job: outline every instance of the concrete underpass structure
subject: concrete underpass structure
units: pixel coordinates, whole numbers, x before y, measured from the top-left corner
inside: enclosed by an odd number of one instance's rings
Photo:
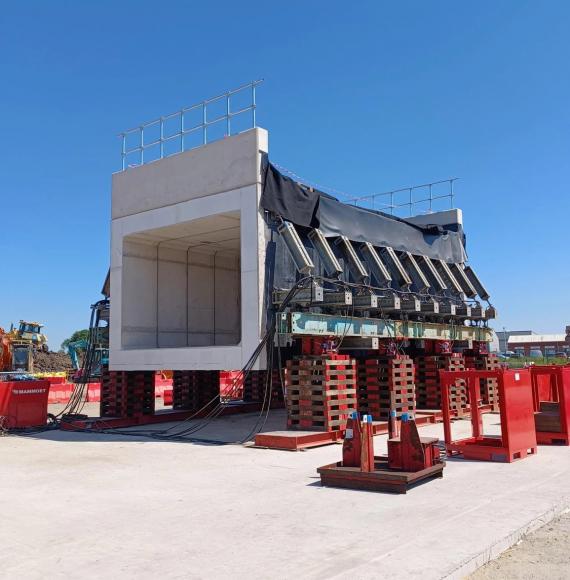
[[[275,307],[274,288],[284,296],[307,271],[324,286],[324,298],[311,300],[309,310],[297,301],[277,322],[278,332],[289,345],[310,336],[341,336],[361,342],[362,338],[434,339],[448,341],[489,341],[489,331],[479,324],[495,314],[493,309],[484,310],[472,300],[477,293],[463,271],[462,212],[457,209],[422,214],[403,219],[341,202],[280,175],[268,162],[268,132],[259,127],[146,163],[141,162],[112,176],[110,371],[148,371],[166,369],[177,371],[237,370],[244,367],[264,337],[269,308]],[[317,195],[314,210],[329,228],[319,245],[311,236],[317,226],[306,222],[307,214],[297,214],[301,223],[285,222],[292,211]],[[389,251],[384,259],[375,253],[375,260],[389,259],[392,276],[385,270],[387,286],[382,289],[369,256],[364,259],[362,243],[370,243],[365,236],[372,236],[378,252]],[[359,300],[358,318],[347,325],[342,309],[354,301]],[[377,310],[375,291],[383,295],[381,308],[391,308],[392,316]],[[264,184],[273,183],[273,201],[263,200]],[[263,351],[251,370],[264,370],[266,363]],[[336,260],[336,281],[330,281],[329,259]],[[487,299],[485,288],[481,286],[478,294]],[[284,204],[277,211],[266,204]],[[451,263],[448,267],[441,258],[444,254]],[[471,318],[478,325],[464,325]],[[280,226],[289,223],[286,234]]]
[[[262,155],[268,151],[268,133],[264,129],[254,128],[243,133],[184,152],[114,174],[112,184],[110,368],[114,370],[228,370],[242,368],[260,342],[264,321],[263,300],[266,236],[263,212],[259,207]]]

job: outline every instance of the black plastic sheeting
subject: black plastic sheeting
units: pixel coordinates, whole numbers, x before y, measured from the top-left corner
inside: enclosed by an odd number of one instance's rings
[[[266,161],[263,190],[260,203],[263,208],[298,226],[320,229],[326,237],[334,237],[344,235],[354,242],[369,242],[376,246],[385,247],[389,246],[398,251],[408,251],[414,254],[426,255],[432,258],[455,263],[466,261],[463,231],[457,224],[450,224],[450,230],[439,226],[420,227],[410,223],[403,219],[380,212],[345,204],[325,193],[303,187],[290,178],[283,175],[270,163]]]
[[[320,197],[326,195],[321,192],[309,190],[300,186],[290,178],[283,175],[270,163],[265,158],[265,166],[263,190],[260,201],[261,207],[299,226],[316,228],[320,227],[318,215]]]

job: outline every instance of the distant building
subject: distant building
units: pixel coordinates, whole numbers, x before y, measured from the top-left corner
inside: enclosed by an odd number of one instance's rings
[[[505,352],[509,350],[508,344],[508,340],[510,336],[530,335],[536,334],[531,330],[517,330],[513,331],[495,331],[499,342],[499,352]]]
[[[557,353],[562,352],[569,353],[570,349],[570,344],[567,342],[565,334],[537,334],[533,333],[517,334],[511,333],[508,339],[507,346],[507,350],[516,352],[526,356],[531,356],[531,350],[538,354],[539,350],[542,356],[553,356]]]

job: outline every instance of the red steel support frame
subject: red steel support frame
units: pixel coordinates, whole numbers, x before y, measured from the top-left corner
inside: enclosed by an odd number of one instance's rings
[[[534,421],[533,400],[530,370],[502,370],[488,371],[478,370],[456,371],[440,371],[445,443],[449,454],[461,454],[465,459],[510,462],[536,453],[537,444]],[[453,441],[451,429],[451,414],[449,406],[449,388],[458,379],[463,379],[467,381],[472,428],[472,437]],[[496,378],[498,383],[501,426],[501,437],[484,436],[481,410],[478,405],[481,398],[479,380],[483,378]]]
[[[540,411],[540,384],[539,377],[547,376],[550,381],[550,390],[552,397],[552,402],[558,402],[560,421],[560,432],[544,431],[536,431],[537,441],[540,444],[548,444],[559,443],[570,446],[570,366],[551,365],[553,366],[533,366],[530,370],[532,382],[532,386],[534,410],[536,412]]]

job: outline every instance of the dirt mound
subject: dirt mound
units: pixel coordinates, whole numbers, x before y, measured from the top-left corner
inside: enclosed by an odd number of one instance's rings
[[[68,355],[62,352],[45,352],[37,351],[33,353],[33,358],[34,372],[58,372],[71,370],[73,369],[70,358]]]

